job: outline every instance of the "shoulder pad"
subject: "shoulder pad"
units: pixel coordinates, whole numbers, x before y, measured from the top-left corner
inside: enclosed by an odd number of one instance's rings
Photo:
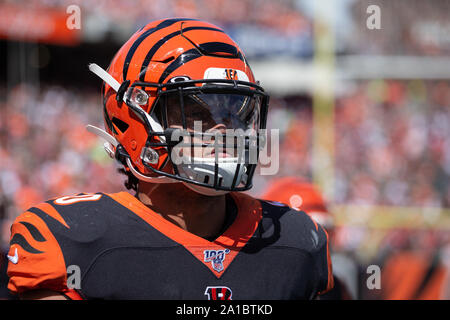
[[[10,279],[8,286],[9,290],[14,293],[19,293],[30,290],[41,289],[46,289],[60,292],[67,291],[67,253],[64,249],[68,242],[85,242],[93,239],[99,234],[98,230],[102,223],[86,223],[82,221],[99,221],[99,219],[90,219],[98,209],[99,202],[104,194],[79,194],[74,196],[65,196],[53,199],[30,208],[16,219],[11,227],[10,247],[8,253],[9,264],[7,273]],[[86,232],[86,228],[80,227],[84,225],[90,225],[90,232]]]
[[[19,293],[34,289],[44,288],[56,291],[63,291],[66,287],[66,277],[67,277],[65,264],[61,249],[56,239],[44,221],[30,211],[26,211],[15,220],[11,227],[10,247],[8,253],[8,259],[9,261],[7,273],[10,279],[8,285],[9,290],[14,293]]]
[[[260,225],[259,237],[266,239],[272,239],[271,245],[295,248],[303,251],[310,255],[315,264],[317,293],[321,294],[331,290],[334,284],[333,280],[331,259],[330,255],[328,235],[325,229],[321,225],[317,223],[307,214],[303,211],[296,210],[280,203],[261,200],[260,199],[263,211],[263,216]]]

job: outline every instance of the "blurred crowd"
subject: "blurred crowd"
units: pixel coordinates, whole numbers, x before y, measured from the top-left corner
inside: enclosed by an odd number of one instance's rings
[[[70,5],[77,5],[81,8],[82,20],[82,31],[87,41],[98,41],[109,34],[115,35],[111,38],[121,44],[128,35],[152,20],[156,20],[162,17],[173,17],[200,18],[213,22],[226,30],[245,50],[248,56],[279,54],[311,57],[313,49],[313,42],[315,7],[315,1],[305,0],[174,0],[101,0],[96,1],[78,0],[0,0],[0,4],[19,6],[23,9],[56,9],[65,12]],[[448,20],[448,12],[450,8],[450,2],[439,0],[422,1],[418,0],[342,0],[331,2],[333,14],[337,54],[348,54],[420,55],[425,56],[445,55],[450,53],[450,24]],[[380,29],[374,30],[367,27],[368,21],[375,11],[368,9],[370,5],[379,7]]]
[[[431,207],[450,207],[450,83],[446,81],[389,81],[377,80],[357,84],[350,92],[336,101],[336,142],[335,146],[336,162],[336,196],[334,200],[341,203]]]
[[[84,10],[88,12],[92,12],[99,16],[105,16],[117,21],[130,20],[151,20],[161,17],[202,17],[208,20],[226,24],[236,22],[241,22],[245,20],[255,23],[262,23],[273,26],[289,22],[290,21],[279,22],[271,21],[270,16],[274,13],[294,16],[294,12],[291,10],[296,1],[271,1],[265,0],[257,2],[248,0],[239,1],[235,0],[229,0],[225,1],[221,0],[172,0],[168,1],[160,0],[154,0],[150,2],[145,0],[99,0],[94,3],[84,0],[29,0],[25,1],[9,0],[3,0],[4,3],[22,4],[26,4],[27,8],[64,8],[70,5],[78,5]],[[128,12],[125,17],[123,12]]]
[[[0,0],[0,10],[2,5],[8,8],[15,8],[16,12],[27,12],[29,16],[17,14],[10,24],[3,25],[3,34],[14,34],[14,24],[33,31],[33,25],[29,25],[30,16],[38,18],[53,9],[63,15],[69,16],[70,6],[77,5],[80,13],[80,37],[82,42],[93,43],[106,40],[115,43],[120,44],[127,40],[128,36],[145,25],[150,21],[162,19],[179,17],[196,19],[200,18],[209,21],[222,28],[245,49],[247,57],[262,57],[278,55],[283,55],[299,57],[311,57],[313,45],[312,36],[312,18],[298,8],[303,1],[239,0],[129,0],[122,1],[116,0],[87,1],[83,0],[44,0],[20,1]],[[2,33],[2,25],[0,25],[0,38]],[[25,32],[25,36],[29,36],[30,32]]]
[[[335,193],[334,202],[349,204],[405,206],[414,207],[450,207],[450,81],[418,81],[375,80],[354,82],[347,91],[335,100],[335,143],[334,147],[335,161]],[[278,175],[283,176],[293,174],[307,178],[311,178],[312,117],[311,100],[302,97],[282,98],[273,97],[271,101],[268,128],[280,128],[280,168]],[[262,189],[270,181],[271,177],[262,177],[256,188]]]
[[[299,1],[279,1],[263,0],[259,1],[245,0],[154,0],[100,0],[95,2],[83,0],[29,0],[25,1],[9,0],[1,1],[7,4],[21,5],[25,8],[55,8],[64,9],[71,5],[78,5],[81,9],[83,14],[92,15],[100,22],[104,24],[103,27],[118,28],[116,21],[120,21],[121,28],[131,24],[134,29],[146,24],[150,21],[161,19],[161,17],[177,17],[196,18],[201,17],[207,21],[212,21],[224,27],[230,27],[237,24],[242,25],[247,24],[275,30],[284,35],[296,35],[310,28],[310,21],[298,9]],[[109,25],[116,24],[116,26]]]
[[[347,49],[350,53],[359,54],[403,55],[433,56],[446,55],[450,54],[450,23],[448,19],[448,14],[450,7],[450,1],[434,0],[423,1],[419,0],[360,0],[354,1],[350,9],[354,27]],[[366,27],[367,18],[374,14],[373,10],[367,10],[368,6],[377,5],[379,9],[380,25],[380,30],[373,30]]]
[[[115,172],[117,166],[104,152],[100,141],[93,135],[86,131],[85,126],[91,124],[103,127],[99,93],[89,93],[57,87],[42,88],[38,93],[35,88],[24,85],[19,85],[9,92],[6,101],[0,103],[0,217],[4,219],[3,229],[0,233],[2,237],[2,246],[5,247],[9,241],[9,227],[11,220],[34,204],[59,196],[76,194],[82,192],[109,192],[123,189],[121,177]]]

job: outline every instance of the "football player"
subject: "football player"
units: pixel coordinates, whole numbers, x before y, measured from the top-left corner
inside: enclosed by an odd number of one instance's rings
[[[331,244],[335,236],[335,220],[333,215],[328,208],[323,197],[316,187],[311,183],[307,182],[295,177],[283,177],[278,179],[273,180],[270,185],[261,198],[266,200],[283,202],[294,209],[304,211],[316,222],[325,228],[329,236]],[[354,299],[357,297],[358,279],[358,268],[355,262],[350,258],[343,254],[331,251],[331,257],[333,265],[334,288],[325,294],[320,296],[320,300],[345,300]]]
[[[121,163],[128,178],[126,185],[132,192],[81,194],[56,198],[32,207],[17,218],[13,224],[8,259],[9,290],[25,298],[44,299],[277,299],[312,299],[332,288],[333,280],[326,232],[307,215],[283,205],[260,201],[241,192],[252,188],[252,179],[256,166],[255,157],[263,144],[261,134],[265,127],[269,97],[257,82],[241,49],[223,30],[212,24],[192,19],[167,19],[150,23],[136,32],[119,50],[106,71],[96,64],[90,64],[89,69],[102,79],[103,112],[106,131],[89,125],[88,130],[104,138],[107,152]]]

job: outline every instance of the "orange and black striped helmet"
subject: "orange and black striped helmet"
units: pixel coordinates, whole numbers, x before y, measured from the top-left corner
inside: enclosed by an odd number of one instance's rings
[[[250,161],[249,153],[254,145],[257,154],[260,147],[260,133],[265,126],[269,98],[255,78],[241,49],[221,28],[209,23],[193,19],[174,18],[152,22],[141,28],[119,49],[106,72],[97,66],[89,68],[104,80],[102,91],[104,116],[106,131],[117,141],[109,151],[140,179],[152,182],[181,182],[201,193],[213,195],[230,191],[241,191],[251,189],[252,177],[256,167],[255,161]],[[238,141],[235,130],[243,130],[241,148],[231,155],[224,151],[217,151],[223,144],[216,143],[211,157],[188,157],[190,163],[175,163],[173,150],[181,140],[186,141],[184,134],[192,138],[197,129],[193,130],[196,121],[200,121],[203,133],[219,128],[222,138],[226,138],[230,129],[234,130],[234,142]],[[183,130],[183,138],[174,139],[174,128]],[[249,129],[257,139],[253,140],[248,136]],[[209,146],[201,140],[200,147],[205,148]],[[217,141],[217,130],[212,140]]]

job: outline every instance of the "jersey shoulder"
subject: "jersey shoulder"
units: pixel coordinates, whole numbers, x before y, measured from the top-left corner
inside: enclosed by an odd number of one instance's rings
[[[102,193],[82,193],[75,195],[58,197],[36,205],[30,208],[16,218],[11,227],[10,245],[8,255],[9,262],[7,271],[9,279],[8,288],[13,293],[21,293],[28,290],[45,289],[61,292],[68,292],[67,281],[67,268],[74,262],[78,265],[83,263],[82,259],[75,260],[74,257],[84,256],[88,258],[96,253],[95,248],[88,245],[105,240],[105,235],[108,231],[108,226],[111,222],[110,213],[117,211],[118,206],[124,208],[113,199],[114,194],[110,195]],[[82,250],[83,254],[78,253]]]
[[[316,222],[307,214],[303,211],[299,211],[279,202],[260,200],[262,208],[262,224],[265,229],[269,228],[280,229],[278,245],[290,246],[311,252],[319,251],[321,247],[327,244],[327,238],[328,236],[324,228]]]
[[[317,294],[322,294],[327,292],[333,288],[334,284],[328,234],[324,228],[303,211],[296,210],[282,203],[270,201],[260,200],[262,210],[262,218],[260,224],[260,238],[273,238],[271,246],[282,247],[287,247],[297,249],[310,256],[310,260],[315,272],[315,285]]]
[[[30,208],[17,219],[22,219],[26,217],[34,220],[39,219],[57,239],[63,236],[80,241],[92,241],[92,238],[101,236],[109,220],[108,217],[120,205],[106,193],[80,193],[76,195],[64,196],[51,199],[43,203],[34,206]]]
[[[41,203],[29,209],[17,217],[11,226],[11,233],[8,253],[7,257],[9,261],[7,272],[9,278],[8,289],[13,293],[21,293],[29,290],[46,289],[61,292],[67,288],[66,283],[66,270],[64,258],[61,248],[54,234],[54,230],[51,230],[47,223],[50,218],[65,226],[64,228],[68,227],[64,220],[50,204],[46,203]]]

